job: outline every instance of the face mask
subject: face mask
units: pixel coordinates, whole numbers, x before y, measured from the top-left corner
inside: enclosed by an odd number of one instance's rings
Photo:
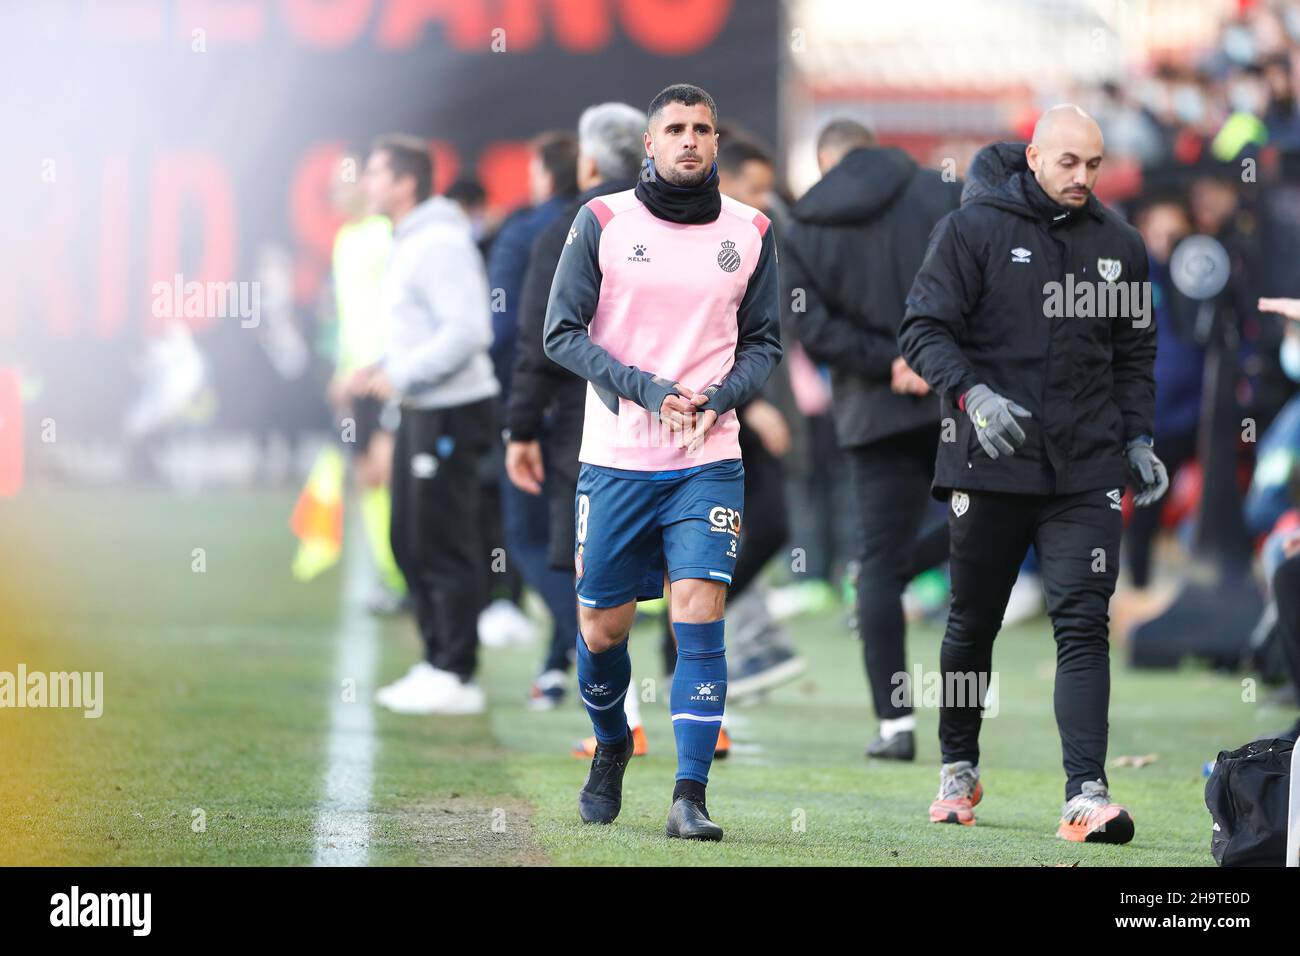
[[[1289,6],[1284,11],[1283,18],[1287,33],[1294,42],[1300,42],[1300,8]]]
[[[1238,84],[1231,87],[1229,94],[1229,101],[1232,108],[1235,112],[1247,113],[1257,115],[1261,112],[1260,98],[1257,94],[1255,87],[1247,84]]]
[[[1253,39],[1248,29],[1237,26],[1226,29],[1223,35],[1222,45],[1225,54],[1234,62],[1242,65],[1251,63],[1254,59],[1255,53]]]
[[[1140,89],[1139,99],[1146,108],[1152,112],[1158,114],[1162,111],[1169,100],[1169,92],[1167,84],[1155,80],[1151,80],[1143,84]]]
[[[1183,85],[1174,90],[1173,101],[1174,111],[1180,122],[1187,124],[1193,124],[1200,121],[1204,113],[1204,107],[1202,97],[1195,87]]]
[[[1293,381],[1300,382],[1300,337],[1292,334],[1286,334],[1280,352],[1280,364],[1285,374]]]

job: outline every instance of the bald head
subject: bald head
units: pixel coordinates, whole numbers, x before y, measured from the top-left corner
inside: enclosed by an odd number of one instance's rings
[[[1056,203],[1067,208],[1079,208],[1085,205],[1095,185],[1104,152],[1104,142],[1100,128],[1094,119],[1077,106],[1064,104],[1053,107],[1042,114],[1035,127],[1032,141],[1026,150],[1027,162],[1045,193]]]
[[[1101,131],[1095,120],[1079,107],[1072,104],[1062,104],[1053,107],[1044,112],[1035,125],[1032,142],[1041,147],[1063,137],[1067,139],[1092,136],[1101,142]]]

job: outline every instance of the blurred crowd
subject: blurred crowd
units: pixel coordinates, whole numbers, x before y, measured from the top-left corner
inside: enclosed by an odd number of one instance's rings
[[[1242,3],[1236,16],[1223,22],[1210,48],[1155,61],[1141,74],[1082,93],[1081,102],[1094,112],[1105,134],[1108,159],[1123,168],[1114,197],[1141,233],[1149,252],[1158,332],[1156,430],[1162,455],[1176,484],[1164,509],[1134,514],[1126,550],[1132,585],[1146,588],[1152,577],[1152,540],[1160,526],[1175,532],[1183,543],[1204,540],[1203,527],[1240,526],[1241,546],[1214,540],[1218,550],[1248,549],[1256,557],[1255,576],[1268,602],[1250,645],[1256,660],[1269,676],[1282,678],[1275,598],[1287,605],[1294,598],[1273,581],[1294,580],[1295,568],[1278,571],[1297,552],[1295,456],[1300,442],[1296,393],[1300,375],[1300,332],[1293,300],[1300,292],[1300,232],[1300,3]],[[1226,286],[1208,311],[1186,295],[1171,262],[1178,243],[1191,234],[1213,237],[1226,250],[1230,271]],[[1210,456],[1235,464],[1236,494],[1208,492]],[[1216,427],[1207,417],[1229,418]]]

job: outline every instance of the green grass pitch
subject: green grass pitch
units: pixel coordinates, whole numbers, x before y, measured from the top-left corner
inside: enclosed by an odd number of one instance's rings
[[[1291,723],[1294,715],[1243,699],[1243,677],[1188,667],[1176,672],[1132,672],[1113,660],[1110,756],[1155,753],[1152,765],[1108,768],[1113,793],[1136,817],[1137,839],[1126,847],[1080,846],[1054,838],[1064,782],[1051,703],[1053,643],[1045,620],[1004,631],[995,649],[1002,708],[982,732],[984,796],[975,828],[929,825],[925,813],[937,786],[936,712],[920,709],[916,764],[868,763],[861,752],[874,731],[858,645],[837,614],[795,621],[793,630],[809,671],[759,705],[729,709],[738,751],[712,773],[709,810],[727,830],[721,845],[670,843],[661,833],[675,766],[663,680],[643,708],[652,753],[628,768],[622,817],[610,828],[578,823],[575,798],[586,768],[567,751],[590,727],[576,703],[551,713],[531,713],[522,704],[543,647],[484,652],[482,677],[492,708],[477,718],[401,717],[377,710],[373,730],[373,783],[367,805],[347,808],[370,822],[365,858],[372,864],[612,865],[1212,865],[1201,765],[1215,753]],[[343,578],[338,569],[305,586],[289,579],[288,493],[221,493],[197,497],[61,490],[34,492],[0,504],[0,535],[5,543],[0,588],[0,670],[103,670],[105,713],[97,721],[68,710],[0,710],[0,864],[311,864],[328,761]],[[376,685],[397,677],[415,658],[416,638],[408,620],[380,624],[376,680],[356,689],[362,707]],[[636,680],[658,679],[657,626],[646,622],[632,636]],[[910,636],[909,662],[936,670],[940,631],[925,626]]]

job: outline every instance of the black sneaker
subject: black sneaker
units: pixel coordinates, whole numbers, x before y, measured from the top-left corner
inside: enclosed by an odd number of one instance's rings
[[[607,824],[612,823],[620,813],[623,775],[634,751],[634,738],[629,730],[624,749],[617,751],[608,749],[598,743],[587,779],[579,795],[579,815],[585,823]]]
[[[723,829],[711,820],[704,805],[680,796],[673,803],[667,818],[665,830],[667,837],[709,841],[720,841],[723,836]]]
[[[866,756],[873,758],[906,761],[913,761],[915,757],[915,750],[914,733],[910,731],[902,731],[886,739],[880,735],[869,744],[866,750]]]

